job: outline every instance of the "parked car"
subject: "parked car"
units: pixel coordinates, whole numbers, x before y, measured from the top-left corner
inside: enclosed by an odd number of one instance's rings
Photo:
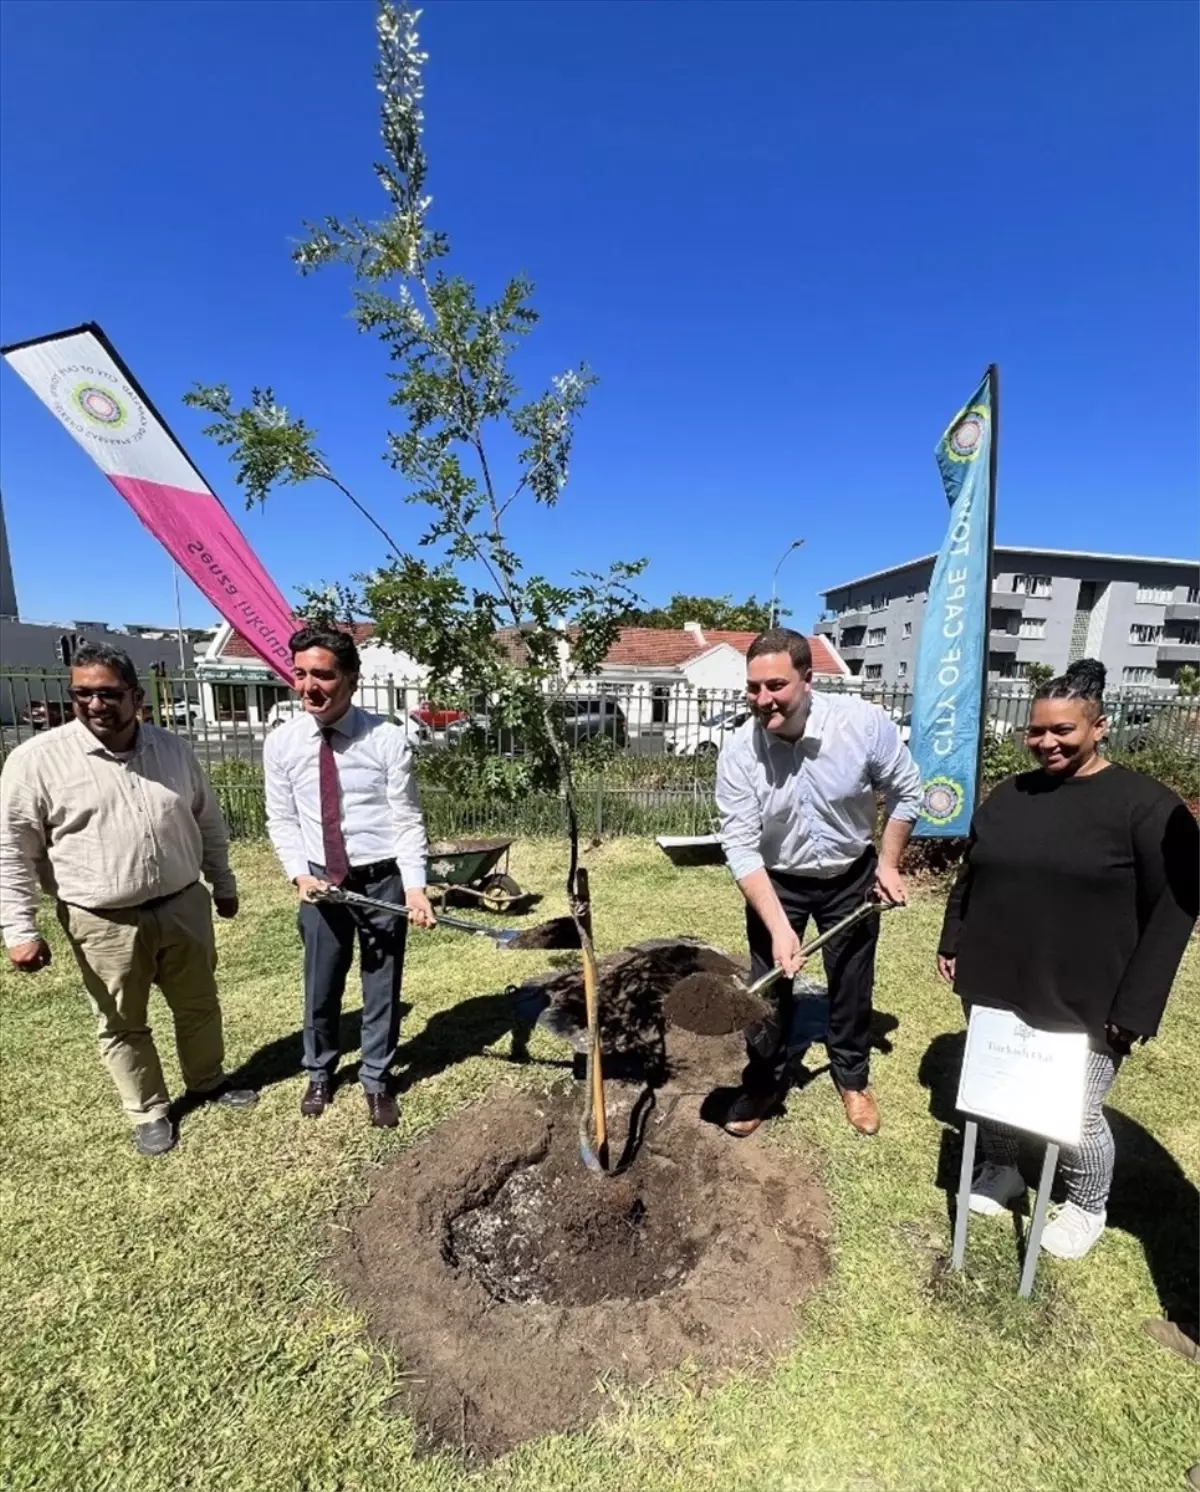
[[[711,756],[718,753],[726,738],[749,718],[749,709],[744,707],[716,712],[700,720],[668,728],[664,734],[667,753],[679,756]]]
[[[38,699],[31,700],[22,715],[22,721],[32,727],[35,731],[60,725],[72,718],[73,708],[70,700],[55,700]]]
[[[431,732],[445,730],[447,727],[467,719],[467,712],[460,710],[439,707],[424,701],[417,709],[411,712],[411,717]]]
[[[577,747],[596,739],[611,740],[619,749],[626,746],[628,737],[626,716],[616,700],[608,697],[572,697],[560,702],[560,717],[564,740],[568,746]],[[483,732],[489,749],[504,755],[512,755],[525,750],[520,731],[512,727],[495,724],[484,714],[476,714],[453,723],[445,731],[446,743],[453,745],[462,741],[469,729]]]

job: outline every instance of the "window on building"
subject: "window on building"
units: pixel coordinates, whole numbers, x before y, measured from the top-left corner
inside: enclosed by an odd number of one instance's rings
[[[1140,645],[1153,645],[1162,642],[1164,630],[1162,624],[1132,624],[1130,630],[1129,643]]]
[[[1200,624],[1194,623],[1185,623],[1178,626],[1167,640],[1172,643],[1186,645],[1194,645],[1200,642]]]
[[[1186,600],[1187,604],[1200,604],[1200,587],[1190,587],[1187,591]]]
[[[214,704],[218,720],[227,721],[246,721],[248,717],[247,712],[247,687],[243,684],[216,683],[213,687]]]
[[[1018,635],[1020,638],[1036,640],[1045,639],[1046,618],[1025,617],[1020,620]]]
[[[885,643],[887,630],[886,628],[872,628],[867,633],[867,646],[880,646]]]
[[[989,658],[989,674],[993,677],[1001,679],[1013,679],[1019,677],[1015,660],[1009,656],[998,654],[992,654]]]
[[[1155,671],[1153,667],[1145,666],[1124,667],[1122,674],[1123,683],[1130,685],[1149,684],[1155,682]]]
[[[1041,598],[1047,598],[1051,597],[1052,577],[1043,575],[1014,575],[1012,585],[1012,593]]]
[[[907,677],[909,669],[909,663],[905,660],[901,660],[898,665],[898,677],[902,679]]]
[[[913,625],[911,621],[905,621],[902,625],[902,638],[907,639],[911,638],[913,634]]]
[[[882,664],[867,664],[864,669],[864,677],[869,680],[880,680],[882,677]]]
[[[1139,583],[1136,594],[1137,603],[1162,604],[1170,604],[1174,599],[1174,589],[1170,586]]]

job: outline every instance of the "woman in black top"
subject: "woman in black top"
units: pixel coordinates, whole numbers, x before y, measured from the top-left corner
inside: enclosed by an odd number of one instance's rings
[[[967,1003],[1010,1009],[1035,1028],[1086,1032],[1090,1038],[1084,1123],[1080,1145],[1060,1153],[1068,1200],[1044,1230],[1042,1246],[1062,1258],[1082,1258],[1102,1234],[1113,1169],[1113,1138],[1101,1105],[1134,1041],[1154,1036],[1197,915],[1199,834],[1193,816],[1175,794],[1151,778],[1109,763],[1098,751],[1108,726],[1103,714],[1104,666],[1082,659],[1036,693],[1026,743],[1041,767],[1005,781],[977,808],[969,848],[948,903],[939,949],[938,969]],[[980,1124],[983,1165],[975,1177],[970,1203],[972,1211],[997,1215],[1026,1188],[1017,1166],[1019,1143],[1015,1133],[993,1124]]]

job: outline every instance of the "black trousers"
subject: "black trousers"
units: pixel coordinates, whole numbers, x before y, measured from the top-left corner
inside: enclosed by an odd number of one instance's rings
[[[395,1059],[400,1027],[400,995],[407,927],[406,919],[378,911],[321,903],[301,902],[298,918],[304,953],[304,1003],[303,1064],[311,1079],[332,1081],[340,1055],[340,1015],[346,980],[352,963],[356,940],[360,950],[363,999],[360,1081],[368,1093],[386,1092],[389,1073]],[[394,864],[376,866],[352,871],[343,883],[346,889],[403,905],[403,881]],[[323,866],[310,865],[312,875],[323,876]]]
[[[880,919],[871,916],[824,946],[823,952],[829,996],[829,1030],[826,1044],[833,1078],[844,1090],[865,1090],[869,1080],[869,1052],[875,956]],[[868,899],[874,885],[877,857],[873,848],[839,876],[823,879],[770,872],[770,878],[789,922],[803,942],[810,915],[820,932],[828,929]],[[787,1080],[788,1040],[793,1014],[792,983],[785,978],[778,980],[769,994],[775,1009],[764,1019],[746,1030],[748,1063],[742,1079],[747,1092],[766,1092],[782,1087]],[[771,934],[755,912],[747,907],[747,931],[752,959],[751,976],[755,980],[773,967]]]

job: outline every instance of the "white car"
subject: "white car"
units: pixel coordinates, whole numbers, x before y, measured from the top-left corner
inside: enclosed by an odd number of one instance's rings
[[[667,753],[679,756],[692,756],[715,755],[729,736],[749,718],[749,708],[741,708],[717,712],[697,722],[688,722],[667,730],[664,734]]]

